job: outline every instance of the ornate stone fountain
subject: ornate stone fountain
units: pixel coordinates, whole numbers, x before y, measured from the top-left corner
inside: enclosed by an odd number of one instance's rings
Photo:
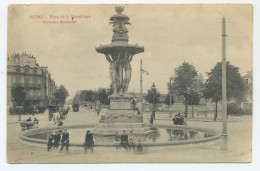
[[[96,133],[105,133],[111,134],[124,129],[132,129],[135,131],[144,133],[150,130],[149,127],[145,127],[143,123],[143,119],[142,115],[138,115],[134,113],[133,109],[132,104],[133,97],[128,93],[128,88],[131,77],[132,70],[131,63],[134,55],[139,53],[144,52],[144,47],[137,44],[128,44],[128,30],[125,25],[130,25],[129,21],[129,17],[121,13],[124,11],[124,7],[120,6],[116,6],[114,11],[118,12],[110,18],[110,24],[113,24],[113,32],[114,32],[111,43],[107,45],[101,45],[95,49],[96,51],[105,55],[106,60],[108,61],[110,65],[109,69],[114,93],[109,96],[110,102],[110,108],[109,112],[100,119],[99,123],[96,127]]]

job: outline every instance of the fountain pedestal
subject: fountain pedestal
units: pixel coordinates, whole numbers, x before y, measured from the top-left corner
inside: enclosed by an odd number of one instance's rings
[[[119,6],[114,8],[117,13],[110,18],[110,24],[113,24],[113,35],[111,43],[106,45],[101,45],[95,48],[97,52],[105,55],[106,59],[109,63],[109,71],[111,79],[114,94],[109,96],[110,102],[110,110],[106,114],[102,116],[99,122],[94,129],[93,134],[109,135],[113,135],[117,132],[121,132],[125,129],[129,133],[132,129],[134,134],[148,134],[151,132],[150,127],[143,124],[143,116],[135,114],[133,110],[132,103],[133,97],[127,93],[129,84],[131,78],[132,70],[131,63],[133,56],[139,53],[144,52],[144,47],[137,44],[128,44],[128,30],[126,25],[130,25],[129,20],[130,18],[122,13],[125,7]]]
[[[155,130],[151,130],[150,127],[143,123],[143,116],[141,115],[135,114],[135,113],[132,106],[132,97],[128,95],[126,96],[110,96],[110,109],[105,115],[101,116],[101,119],[99,120],[99,124],[96,125],[93,133],[96,135],[113,135],[117,132],[120,133],[124,130],[127,132],[133,131],[135,133],[133,134],[146,135],[151,133]]]

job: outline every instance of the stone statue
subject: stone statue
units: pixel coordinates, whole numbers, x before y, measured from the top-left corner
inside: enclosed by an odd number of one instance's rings
[[[110,76],[111,80],[114,93],[112,94],[117,94],[117,90],[118,74],[118,70],[117,63],[119,58],[114,61],[113,58],[112,60],[108,54],[106,56],[107,61],[110,63]]]
[[[110,77],[111,79],[114,92],[113,94],[116,94],[117,93],[116,89],[118,80],[117,68],[114,63],[110,63]]]
[[[125,76],[124,81],[126,86],[126,90],[125,91],[129,90],[128,89],[129,83],[131,78],[132,68],[130,63],[129,63],[125,66],[124,71],[125,69]]]

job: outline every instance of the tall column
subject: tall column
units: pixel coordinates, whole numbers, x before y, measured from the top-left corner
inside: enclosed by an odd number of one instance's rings
[[[169,117],[172,117],[172,100],[171,87],[171,82],[172,78],[170,76],[170,78],[169,82],[170,80],[169,85],[169,89],[170,103],[170,108],[169,111],[170,109]]]
[[[119,80],[120,84],[123,83],[123,65],[122,61],[119,65]],[[122,86],[119,90],[119,94],[123,94],[124,90],[123,92]]]
[[[140,104],[141,102],[140,109],[140,113],[143,114],[143,102],[142,97],[143,99],[143,94],[142,85],[143,87],[142,82],[143,82],[142,77],[142,71],[143,73],[142,68],[142,58],[140,61],[140,97],[141,99]]]
[[[225,17],[223,17],[222,24],[222,135],[221,150],[226,150],[228,149],[227,142],[227,108],[226,91],[226,36],[227,36],[225,32]]]

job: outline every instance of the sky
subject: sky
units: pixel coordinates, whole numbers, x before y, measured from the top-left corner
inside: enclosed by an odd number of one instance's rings
[[[247,71],[252,70],[253,57],[253,7],[247,4],[235,5],[218,5],[214,4],[200,5],[137,5],[123,5],[125,9],[123,13],[130,17],[131,26],[127,26],[129,31],[129,44],[137,44],[144,47],[144,52],[134,56],[132,62],[132,77],[129,86],[129,91],[140,92],[140,59],[143,59],[143,69],[149,72],[149,75],[143,75],[143,89],[145,93],[154,82],[158,90],[162,93],[167,93],[167,82],[169,82],[169,77],[174,75],[174,69],[181,65],[185,61],[195,66],[196,70],[206,78],[206,72],[209,72],[222,58],[221,46],[222,17],[225,16],[226,20],[226,26],[227,40],[226,53],[227,59],[232,64],[240,68],[241,75],[245,75]],[[116,13],[114,9],[115,5],[95,5],[10,5],[8,11],[8,49],[7,54],[26,52],[35,56],[40,66],[48,66],[48,70],[55,81],[57,85],[65,85],[72,97],[78,90],[89,89],[95,90],[101,87],[108,88],[110,83],[109,69],[109,65],[105,58],[105,56],[96,52],[95,47],[111,43],[112,35],[112,25],[109,25],[109,18]],[[51,14],[53,16],[68,16],[71,22],[71,15],[81,15],[88,16],[87,18],[73,19],[77,22],[73,24],[44,24],[42,20],[49,21],[58,21],[67,19],[58,19],[50,18]],[[43,18],[33,18],[34,15],[43,16]]]

